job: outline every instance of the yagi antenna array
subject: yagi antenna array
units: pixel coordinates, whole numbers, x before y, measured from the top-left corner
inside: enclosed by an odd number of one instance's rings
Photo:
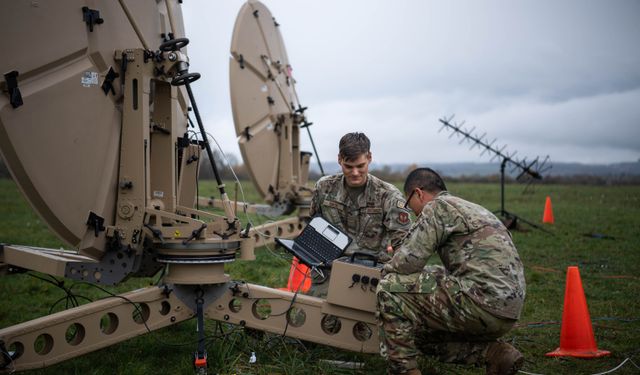
[[[526,157],[521,159],[516,158],[517,151],[511,153],[506,151],[507,145],[498,146],[495,138],[490,142],[486,136],[486,132],[479,136],[474,134],[476,127],[469,129],[463,127],[464,122],[457,124],[452,122],[454,115],[448,118],[438,119],[443,124],[439,131],[440,133],[444,128],[451,132],[449,138],[456,136],[461,138],[459,144],[466,142],[471,144],[470,150],[477,147],[482,150],[480,155],[487,153],[492,154],[491,161],[497,159],[501,159],[500,169],[501,179],[501,209],[495,212],[504,218],[503,220],[508,228],[516,227],[518,218],[528,224],[543,231],[548,232],[547,230],[516,215],[505,210],[505,170],[507,163],[512,166],[511,174],[518,169],[520,172],[515,180],[520,180],[524,177],[527,181],[526,191],[531,183],[536,180],[541,180],[543,174],[552,168],[551,164],[546,164],[550,161],[548,156],[541,160],[539,156],[528,162]]]
[[[471,144],[470,150],[477,147],[481,149],[480,157],[486,153],[492,154],[490,161],[500,159],[505,164],[509,163],[512,167],[511,173],[517,170],[521,170],[515,180],[519,180],[526,175],[531,180],[541,180],[543,174],[550,170],[552,166],[549,162],[549,155],[541,160],[539,156],[528,162],[526,157],[520,159],[516,157],[517,151],[512,153],[505,151],[507,147],[506,143],[500,148],[496,142],[496,137],[490,142],[486,132],[479,136],[474,135],[475,126],[470,129],[464,128],[464,122],[457,124],[452,122],[454,115],[448,118],[438,119],[443,124],[439,131],[440,132],[444,129],[451,132],[449,138],[454,136],[461,137],[459,144],[466,142]]]

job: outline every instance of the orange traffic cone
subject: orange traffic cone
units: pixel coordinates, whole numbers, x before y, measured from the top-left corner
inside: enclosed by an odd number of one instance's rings
[[[609,355],[610,351],[598,350],[596,345],[591,322],[581,281],[578,267],[574,266],[569,266],[567,272],[566,286],[562,320],[560,343],[560,347],[553,351],[546,354],[548,356],[568,356],[584,358],[594,358]]]
[[[311,277],[309,268],[305,265],[299,262],[298,257],[293,257],[288,280],[287,287],[278,289],[293,292],[298,291],[304,293],[308,292],[311,286]]]
[[[552,208],[551,199],[548,195],[546,199],[544,211],[543,216],[543,223],[547,223],[552,224],[554,223],[554,217]]]

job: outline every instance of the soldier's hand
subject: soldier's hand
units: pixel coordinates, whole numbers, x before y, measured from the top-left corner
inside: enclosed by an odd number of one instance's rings
[[[381,276],[383,277],[390,273],[394,272],[393,268],[391,267],[389,263],[385,263],[387,264],[383,265],[381,272]]]
[[[391,244],[387,245],[386,250],[389,255],[392,255],[394,251],[394,250]]]

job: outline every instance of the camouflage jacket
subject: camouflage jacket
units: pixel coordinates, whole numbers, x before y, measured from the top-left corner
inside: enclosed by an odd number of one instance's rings
[[[410,274],[420,272],[427,273],[429,268],[427,261],[436,251],[448,273],[458,284],[459,290],[470,297],[486,310],[497,316],[513,319],[519,318],[525,296],[525,283],[523,266],[509,232],[499,220],[491,212],[480,206],[451,195],[447,192],[441,192],[430,202],[426,204],[402,245],[396,252],[390,262],[383,267],[387,273]],[[420,292],[419,284],[415,291]]]
[[[409,230],[411,223],[408,209],[404,209],[405,200],[399,190],[393,185],[383,181],[369,174],[364,192],[357,197],[357,205],[350,199],[342,173],[323,177],[316,184],[310,211],[311,216],[320,215],[328,221],[348,234],[353,240],[344,255],[351,255],[355,250],[375,255],[382,261],[386,261],[391,257],[385,252],[388,245],[397,246]]]

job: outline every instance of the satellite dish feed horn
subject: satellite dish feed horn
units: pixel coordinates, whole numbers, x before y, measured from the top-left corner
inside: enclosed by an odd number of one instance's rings
[[[295,82],[282,37],[279,30],[279,26],[268,9],[259,1],[249,1],[242,6],[235,23],[231,45],[230,74],[230,94],[235,128],[241,153],[250,176],[259,194],[280,214],[285,214],[293,211],[297,205],[307,205],[310,198],[310,191],[306,186],[308,178],[309,162],[311,154],[300,150],[300,127],[307,122],[303,112],[295,91]]]

